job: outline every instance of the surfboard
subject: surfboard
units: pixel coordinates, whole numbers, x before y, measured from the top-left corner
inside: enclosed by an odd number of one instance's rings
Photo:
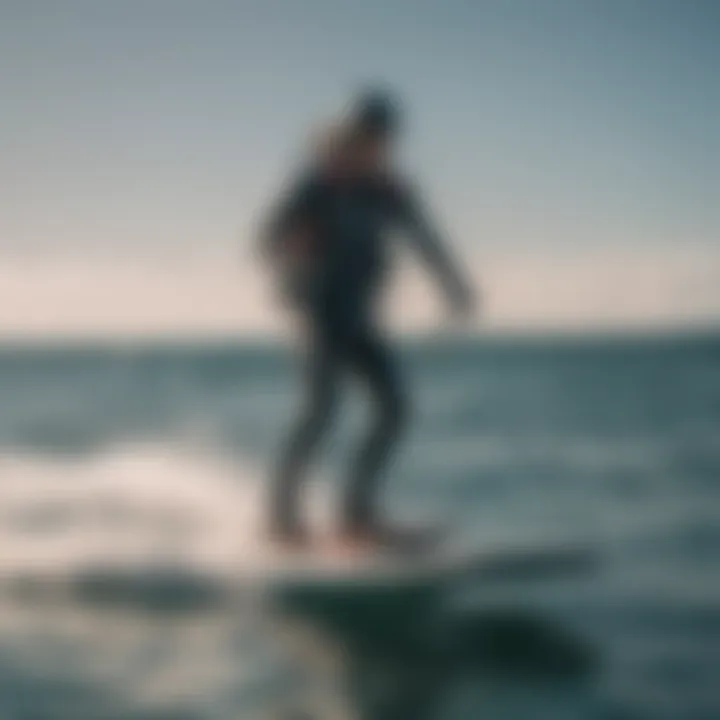
[[[339,553],[331,547],[316,547],[300,552],[275,551],[269,555],[263,574],[263,581],[269,587],[304,587],[317,589],[362,588],[366,591],[374,588],[387,590],[409,585],[424,586],[464,581],[535,581],[575,575],[590,570],[597,563],[597,555],[591,547],[564,544],[479,546],[468,543],[453,542],[448,539],[421,553],[408,554],[382,551],[370,551],[347,554]]]
[[[599,558],[593,546],[563,543],[499,544],[460,541],[449,538],[427,552],[406,557],[398,553],[366,552],[349,555],[339,553],[329,546],[313,547],[303,552],[283,552],[261,539],[229,562],[215,568],[200,564],[157,561],[126,565],[109,562],[83,567],[65,576],[20,576],[13,582],[6,578],[0,588],[30,596],[54,593],[94,604],[128,604],[161,609],[170,607],[191,611],[209,607],[234,605],[239,602],[281,598],[304,598],[312,605],[330,607],[353,613],[380,602],[384,611],[394,600],[419,603],[458,586],[473,585],[486,589],[511,583],[543,583],[558,579],[574,578],[596,568]]]
[[[319,629],[345,644],[349,642],[378,648],[396,644],[397,638],[434,624],[456,600],[480,590],[484,597],[492,597],[497,592],[525,595],[528,584],[543,586],[557,580],[573,579],[594,569],[597,563],[597,556],[591,548],[563,545],[482,547],[449,542],[424,556],[407,559],[380,553],[370,553],[352,560],[318,552],[295,558],[277,558],[277,564],[270,563],[259,585],[264,606],[278,618]]]

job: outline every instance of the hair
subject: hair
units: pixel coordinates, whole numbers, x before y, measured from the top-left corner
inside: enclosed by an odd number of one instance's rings
[[[376,90],[363,92],[357,96],[349,111],[340,118],[316,127],[310,135],[310,155],[317,162],[324,163],[329,162],[340,153],[352,145],[355,140],[363,136],[393,136],[397,130],[399,123],[399,111],[397,105],[389,94]]]
[[[359,94],[354,102],[351,114],[351,123],[359,132],[381,135],[392,135],[398,130],[400,123],[400,109],[397,101],[391,92],[377,88],[370,88]]]

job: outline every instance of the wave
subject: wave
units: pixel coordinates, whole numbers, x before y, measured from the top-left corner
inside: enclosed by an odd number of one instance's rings
[[[241,563],[245,566],[264,563],[263,532],[266,487],[259,469],[246,462],[224,458],[202,450],[191,450],[168,444],[135,444],[80,458],[0,454],[0,545],[2,549],[0,572],[7,577],[19,573],[39,573],[48,576],[63,576],[87,567],[125,568],[148,564],[177,565],[203,568],[225,574]],[[325,486],[313,482],[306,493],[307,509],[313,522],[322,525],[329,516],[330,503]]]

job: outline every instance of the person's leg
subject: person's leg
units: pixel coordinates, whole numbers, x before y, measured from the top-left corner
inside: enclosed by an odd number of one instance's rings
[[[296,420],[281,458],[273,488],[271,528],[276,537],[292,541],[304,539],[304,529],[298,517],[298,492],[311,457],[320,440],[333,412],[335,401],[337,374],[337,364],[335,355],[328,343],[317,336],[311,340],[307,358],[305,389],[306,395],[300,415]]]
[[[405,423],[407,414],[405,397],[401,385],[398,369],[386,343],[374,333],[367,331],[348,350],[347,362],[368,386],[374,406],[374,417],[368,433],[361,444],[350,475],[343,512],[344,532],[351,534],[372,533],[377,521],[375,503],[380,475],[390,457]]]

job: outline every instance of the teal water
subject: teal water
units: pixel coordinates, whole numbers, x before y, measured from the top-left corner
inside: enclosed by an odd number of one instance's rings
[[[452,522],[456,534],[483,548],[509,542],[527,547],[592,546],[597,563],[581,575],[462,586],[436,612],[413,596],[360,606],[341,599],[312,605],[297,629],[304,639],[290,644],[286,619],[223,593],[260,518],[266,468],[298,402],[294,360],[287,349],[228,342],[202,345],[0,346],[0,717],[5,718],[331,718],[539,718],[698,719],[720,717],[720,335],[706,336],[480,340],[406,345],[400,350],[417,417],[403,452],[390,472],[384,498],[394,514],[438,514]],[[329,513],[363,417],[361,389],[352,386],[308,500],[308,513]]]

